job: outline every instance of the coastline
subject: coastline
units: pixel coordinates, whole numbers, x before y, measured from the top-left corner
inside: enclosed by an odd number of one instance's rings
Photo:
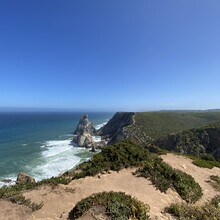
[[[52,177],[58,177],[67,171],[72,170],[77,166],[82,163],[90,159],[94,154],[88,149],[79,147],[74,143],[72,141],[73,135],[69,133],[64,133],[60,132],[60,134],[57,134],[57,139],[53,140],[53,138],[48,138],[48,141],[40,142],[36,143],[39,145],[40,153],[39,151],[40,156],[38,160],[33,162],[32,160],[30,164],[24,166],[23,169],[20,169],[19,172],[24,172],[33,177],[34,177],[37,182],[45,179],[49,179]],[[15,185],[18,173],[14,175],[5,175],[0,177],[0,188],[4,186],[8,186]],[[94,123],[97,130],[98,129],[105,125],[108,121],[110,117],[106,117],[105,119],[98,119],[99,123]],[[22,147],[27,148],[33,147],[28,143],[22,145]],[[94,136],[94,141],[97,141],[101,138],[98,136]],[[76,122],[78,122],[78,118],[77,116]]]

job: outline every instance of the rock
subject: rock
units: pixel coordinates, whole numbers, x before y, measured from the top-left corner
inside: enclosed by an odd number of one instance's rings
[[[3,181],[1,182],[7,183],[11,183],[13,181],[10,179],[4,179],[0,181]]]
[[[80,134],[76,136],[75,141],[80,147],[90,147],[90,145],[92,145],[94,141],[93,142],[93,138],[92,135],[86,132],[82,133],[84,134]]]
[[[88,116],[86,113],[85,115],[84,115],[81,117],[76,129],[74,132],[74,134],[78,135],[82,135],[85,131],[91,135],[94,135],[96,133],[96,129],[93,127],[93,123],[89,121]]]
[[[106,140],[108,140],[108,144],[112,144],[118,141],[128,139],[128,135],[126,131],[126,128],[132,124],[134,123],[134,119],[135,113],[133,112],[118,112],[111,118],[107,124],[100,129],[98,130],[97,134],[101,136]]]
[[[18,175],[16,182],[16,184],[29,183],[35,183],[36,182],[34,178],[25,173],[20,172]]]
[[[96,129],[94,128],[92,123],[89,121],[88,116],[89,115],[85,115],[81,117],[76,129],[74,132],[74,134],[77,136],[74,136],[73,141],[79,145],[77,146],[84,147],[93,147],[91,146],[95,143],[94,142],[92,135],[94,135],[96,133]]]

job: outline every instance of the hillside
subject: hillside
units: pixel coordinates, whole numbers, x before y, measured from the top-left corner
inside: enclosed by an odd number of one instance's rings
[[[188,154],[196,156],[200,156],[208,154],[211,154],[216,160],[220,160],[220,122],[216,122],[206,126],[192,129],[175,134],[171,134],[167,136],[164,138],[159,139],[156,143],[159,147],[164,148],[170,151],[173,151],[185,154]]]
[[[171,133],[175,133],[193,128],[200,127],[209,124],[213,122],[220,121],[220,112],[218,111],[214,112],[210,111],[197,111],[199,112],[191,111],[193,112],[188,111],[184,112],[185,111],[169,111],[165,112],[152,112],[136,113],[135,118],[135,125],[138,127],[149,136],[155,139],[166,136],[167,135]]]
[[[170,111],[150,112],[146,112],[128,113],[124,112],[120,113],[116,113],[113,117],[104,127],[100,129],[99,134],[108,140],[110,144],[115,143],[120,140],[129,139],[136,143],[145,145],[150,144],[155,140],[164,137],[173,133],[177,133],[194,128],[196,128],[220,121],[220,111]]]

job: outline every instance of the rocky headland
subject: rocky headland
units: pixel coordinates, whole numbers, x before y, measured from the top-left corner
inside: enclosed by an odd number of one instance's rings
[[[133,112],[118,112],[110,119],[108,123],[98,130],[97,133],[99,135],[109,143],[107,144],[112,144],[117,142],[118,141],[128,139],[129,137],[128,133],[126,128],[134,123],[134,119],[135,113]]]

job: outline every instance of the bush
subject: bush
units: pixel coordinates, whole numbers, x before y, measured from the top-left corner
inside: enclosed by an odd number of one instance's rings
[[[219,206],[220,200],[220,196],[215,196],[217,197],[213,198],[211,202],[207,203],[202,206],[196,206],[184,204],[171,204],[169,207],[165,208],[165,212],[169,213],[176,217],[178,219],[186,219],[199,220],[220,219],[220,211]]]
[[[43,203],[37,204],[36,203],[32,203],[30,199],[26,199],[25,197],[21,195],[22,190],[34,189],[35,184],[27,183],[26,184],[12,185],[14,186],[4,187],[0,188],[0,198],[3,199],[7,199],[14,203],[21,205],[25,205],[32,209],[32,211],[35,211],[39,209],[43,206]]]
[[[135,174],[138,176],[142,176],[150,179],[155,186],[162,192],[166,192],[170,187],[174,187],[181,197],[188,202],[194,202],[198,200],[202,195],[202,190],[200,186],[194,180],[191,176],[184,173],[180,171],[172,169],[169,165],[163,162],[162,159],[155,154],[151,153],[143,147],[136,145],[129,141],[124,141],[107,147],[103,149],[103,151],[95,155],[91,161],[83,163],[76,168],[81,172],[73,174],[73,179],[82,178],[86,176],[93,176],[99,173],[105,172],[111,170],[118,171],[123,168],[132,167],[140,167]]]
[[[37,187],[38,186],[45,184],[48,184],[52,186],[53,187],[59,184],[68,184],[71,180],[70,178],[66,178],[61,176],[59,177],[53,177],[49,179],[45,179],[36,183],[28,183],[18,184],[6,187],[7,186],[0,188],[0,199],[7,199],[14,203],[19,204],[25,205],[32,209],[32,211],[34,211],[40,209],[43,205],[43,203],[38,204],[32,203],[31,202],[29,199],[25,199],[25,197],[21,195],[23,190],[31,190]]]
[[[69,214],[69,219],[75,219],[80,217],[81,216],[90,209],[97,206],[101,206],[104,207],[104,211],[106,215],[115,220],[131,219],[135,219],[146,220],[150,218],[147,214],[149,211],[149,206],[126,194],[121,192],[104,192],[100,193],[94,194],[82,200],[76,204],[76,205]]]
[[[210,177],[210,181],[207,182],[211,182],[210,183],[213,187],[215,190],[220,191],[220,177],[219,176],[211,175]]]
[[[189,175],[179,170],[174,169],[170,166],[162,161],[162,159],[155,156],[150,160],[149,160],[140,168],[136,171],[136,175],[141,176],[147,178],[162,192],[166,192],[170,187],[174,187],[175,189],[181,197],[183,199],[188,202],[194,203],[195,202],[202,196],[202,190],[198,183],[196,183],[192,176]]]
[[[200,158],[192,157],[193,161],[193,164],[199,167],[211,169],[214,167],[219,167],[220,169],[220,162],[215,160],[215,159],[210,158],[212,157],[202,157]]]
[[[124,168],[141,166],[140,165],[149,157],[149,151],[147,151],[144,147],[138,146],[129,141],[125,141],[114,144],[115,145],[110,145],[105,148],[99,153],[95,155],[94,156],[91,161],[86,162],[78,166],[76,169],[80,170],[82,172],[73,174],[73,179],[84,178],[82,177],[89,176],[93,176],[99,173],[110,171],[108,170],[118,171]]]

